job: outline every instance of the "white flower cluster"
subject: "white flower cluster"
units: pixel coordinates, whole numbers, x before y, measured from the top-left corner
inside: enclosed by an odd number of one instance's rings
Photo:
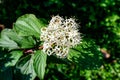
[[[81,38],[77,28],[78,28],[78,24],[76,23],[74,19],[70,18],[71,19],[65,19],[65,21],[62,17],[58,16],[56,16],[52,17],[52,18],[48,26],[49,27],[42,28],[41,31],[41,35],[40,37],[41,41],[44,41],[43,46],[43,51],[49,55],[53,55],[52,54],[57,56],[58,57],[62,58],[66,57],[69,51],[69,49],[80,43]]]

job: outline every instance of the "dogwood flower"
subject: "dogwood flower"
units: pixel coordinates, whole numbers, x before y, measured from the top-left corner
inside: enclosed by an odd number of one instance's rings
[[[65,19],[65,20],[61,17],[57,15],[57,16],[52,17],[52,19],[51,19],[49,24],[48,27],[42,28],[41,31],[40,40],[43,41],[44,41],[43,44],[43,50],[46,54],[51,55],[56,55],[57,57],[64,58],[68,55],[69,51],[69,49],[75,46],[80,43],[81,39],[80,34],[78,31],[78,29],[79,25],[74,21],[76,20],[72,18],[68,19]]]

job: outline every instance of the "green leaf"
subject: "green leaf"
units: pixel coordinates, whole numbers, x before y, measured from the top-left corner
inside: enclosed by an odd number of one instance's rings
[[[37,75],[40,79],[43,79],[44,77],[46,64],[47,55],[41,51],[39,50],[37,51],[36,52],[34,58],[34,68]]]
[[[33,48],[36,44],[35,39],[34,41],[33,37],[29,36],[27,37],[26,35],[25,37],[21,37],[21,41],[17,44],[19,44],[21,48]]]
[[[1,34],[1,39],[2,41],[0,43],[1,45],[0,46],[6,48],[11,49],[9,50],[13,49],[26,48],[30,48],[34,47],[34,46],[36,43],[34,39],[30,36],[21,36],[17,35],[17,33],[10,29],[4,29]],[[13,42],[15,43],[11,43],[5,40],[6,38]],[[3,44],[7,43],[8,43],[6,46]],[[15,47],[12,46],[15,44]],[[5,43],[3,43],[3,42],[4,42]]]
[[[10,30],[11,29],[6,29],[2,31],[1,34],[0,43],[0,47],[7,48],[10,50],[13,49],[18,49],[19,47],[17,43],[13,40],[12,41],[8,35]]]
[[[16,78],[20,77],[19,78],[19,80],[34,80],[34,79],[36,76],[36,74],[34,70],[33,63],[33,55],[29,55],[25,57],[24,57],[17,63],[16,68]],[[17,78],[17,80],[18,80],[18,79]]]
[[[71,49],[70,48],[70,52],[67,58],[74,63],[76,63],[76,65],[79,65],[80,69],[84,69],[82,70],[87,69],[94,69],[99,68],[102,64],[103,60],[102,62],[102,57],[103,57],[101,52],[100,51],[98,46],[96,45],[95,44],[92,40],[83,40],[83,42],[77,46]]]
[[[0,72],[5,70],[12,66],[14,66],[22,55],[22,51],[13,51],[9,53],[1,51],[0,54]]]
[[[20,37],[15,33],[17,32],[15,32],[11,29],[6,29],[2,30],[1,34],[1,38],[3,38],[7,37],[12,40],[17,42],[20,41]]]
[[[40,34],[40,31],[41,27],[45,26],[44,25],[41,20],[40,22],[35,16],[36,15],[30,14],[26,14],[18,18],[14,25],[14,29],[19,35],[26,36],[31,36],[32,35],[36,37],[37,38],[39,38]]]

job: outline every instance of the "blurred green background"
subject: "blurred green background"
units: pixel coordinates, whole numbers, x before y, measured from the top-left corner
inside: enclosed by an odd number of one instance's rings
[[[37,17],[41,19],[46,23],[51,19],[51,16],[56,15],[58,15],[69,18],[70,17],[74,17],[76,18],[78,23],[80,23],[80,31],[82,34],[83,38],[87,38],[88,40],[92,40],[91,39],[95,41],[96,45],[100,46],[101,50],[103,50],[103,54],[105,55],[105,58],[103,62],[104,63],[102,67],[100,69],[96,70],[80,70],[78,66],[72,67],[69,66],[56,64],[57,65],[51,66],[54,64],[49,64],[48,67],[50,69],[46,70],[45,80],[59,80],[63,79],[76,80],[80,80],[78,79],[85,80],[114,80],[119,80],[120,78],[120,59],[119,61],[120,55],[120,0],[15,0],[0,0],[0,24],[4,25],[7,28],[12,28],[12,24],[16,21],[17,18],[24,14],[28,13],[32,13],[36,15]],[[106,55],[110,55],[111,56],[107,58]]]

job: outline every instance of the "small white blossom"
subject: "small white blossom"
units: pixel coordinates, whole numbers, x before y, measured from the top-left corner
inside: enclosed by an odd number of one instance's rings
[[[53,16],[55,17],[51,17],[53,18],[51,19],[49,24],[48,27],[44,28],[41,29],[41,33],[40,40],[43,41],[44,41],[43,46],[43,50],[46,54],[51,55],[56,55],[58,57],[62,58],[66,57],[69,51],[69,49],[75,46],[80,43],[81,39],[80,34],[78,31],[78,24],[74,21],[76,20],[71,18],[69,19],[65,19],[65,21],[62,17],[58,16]]]

